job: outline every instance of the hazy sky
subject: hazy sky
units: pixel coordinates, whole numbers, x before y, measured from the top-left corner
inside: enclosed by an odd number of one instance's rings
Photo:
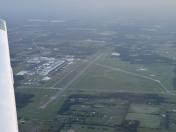
[[[39,17],[58,17],[62,16],[73,17],[79,17],[81,16],[88,17],[95,16],[93,17],[100,16],[121,16],[125,15],[132,16],[140,16],[138,15],[145,16],[159,16],[168,17],[175,16],[176,12],[176,0],[0,0],[0,17],[24,17],[28,18]]]

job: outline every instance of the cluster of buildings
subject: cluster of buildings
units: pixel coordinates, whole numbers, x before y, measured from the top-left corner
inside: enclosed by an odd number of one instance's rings
[[[41,59],[43,59],[43,60],[39,65],[35,67],[35,71],[38,75],[45,76],[46,76],[51,72],[57,68],[61,67],[62,66],[68,62],[65,60],[58,60],[54,58],[49,58],[45,57]]]
[[[74,56],[67,56],[65,57],[60,59],[51,57],[40,57],[28,58],[26,62],[30,65],[30,66],[29,70],[24,70],[17,73],[16,75],[30,75],[30,76],[34,75],[38,75],[42,77],[43,79],[41,80],[45,81],[50,80],[49,74],[53,72],[56,72],[58,68],[59,69],[63,68],[67,65],[72,64],[74,60]]]

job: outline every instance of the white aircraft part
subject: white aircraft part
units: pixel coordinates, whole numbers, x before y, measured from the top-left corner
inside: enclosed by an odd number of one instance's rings
[[[18,132],[17,118],[16,107],[14,91],[13,82],[13,76],[10,61],[9,49],[8,42],[7,32],[6,25],[5,21],[1,20],[0,21],[0,132]]]

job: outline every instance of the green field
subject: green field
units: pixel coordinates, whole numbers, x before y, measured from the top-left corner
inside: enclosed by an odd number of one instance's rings
[[[21,117],[26,120],[30,119],[34,119],[49,120],[54,118],[52,117],[55,117],[57,113],[58,104],[56,105],[52,105],[46,109],[41,109],[42,104],[43,104],[53,95],[57,92],[59,91],[57,90],[41,89],[37,89],[33,88],[35,89],[18,89],[17,92],[19,92],[23,94],[25,93],[28,94],[32,94],[35,96],[31,99],[32,101],[32,102],[27,104],[27,106],[23,108],[20,108],[18,111],[18,116]],[[62,102],[61,100],[60,102]]]
[[[83,90],[88,91],[90,90],[102,92],[116,92],[120,91],[133,92],[155,92],[160,93],[158,92],[163,92],[163,90],[160,85],[156,82],[142,77],[133,75],[119,71],[109,69],[95,65],[94,65],[83,75],[73,84],[72,88],[76,90]]]
[[[136,120],[140,121],[140,127],[149,128],[155,128],[155,129],[160,127],[160,118],[158,115],[144,114],[139,113],[141,114],[135,113],[129,113],[126,118],[126,120]]]
[[[131,64],[127,62],[122,61],[119,57],[112,57],[111,55],[111,51],[109,51],[100,59],[99,59],[97,63],[100,64],[110,66],[114,68],[119,68],[126,71],[134,73],[141,75],[142,75],[155,79],[160,80],[166,88],[172,91],[173,89],[173,80],[174,74],[173,69],[174,71],[174,65],[172,66],[168,64],[164,64],[156,63],[148,65],[144,64]],[[142,67],[146,69],[146,71],[141,71],[137,69],[140,67]]]
[[[129,109],[129,113],[127,115],[126,120],[136,120],[140,121],[140,127],[151,128],[159,128],[160,126],[161,118],[159,106],[150,105],[138,104],[131,104],[130,108]]]
[[[137,104],[132,104],[129,109],[129,112],[132,113],[137,113],[152,114],[157,114],[161,111],[160,110],[159,106],[151,105]]]

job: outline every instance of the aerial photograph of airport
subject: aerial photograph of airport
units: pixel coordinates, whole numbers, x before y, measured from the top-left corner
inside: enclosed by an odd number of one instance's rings
[[[157,6],[160,2],[157,0],[154,3],[150,0],[144,4],[140,3],[140,7],[133,12],[130,11],[138,5],[132,4],[121,3],[122,8],[116,10],[116,5],[108,3],[115,3],[119,6],[117,1],[111,0],[107,1],[103,0],[104,4],[99,4],[101,0],[95,0],[94,7],[91,6],[91,0],[85,4],[79,5],[80,0],[69,0],[79,2],[75,5],[74,3],[62,8],[66,3],[62,2],[58,9],[59,15],[53,14],[57,9],[55,5],[50,17],[45,11],[39,18],[39,13],[35,16],[26,11],[22,16],[5,17],[4,13],[0,13],[7,21],[9,44],[11,61],[14,77],[14,85],[16,101],[18,120],[19,132],[176,132],[176,14],[176,2],[161,2],[161,6],[149,8],[148,7],[152,5]],[[59,11],[64,11],[68,8],[72,9],[64,13]],[[25,5],[15,13],[19,12],[25,8]],[[42,12],[46,7],[41,7]],[[144,9],[148,11],[143,14]],[[26,10],[29,10],[26,3]],[[123,11],[127,9],[129,7],[129,11]],[[142,5],[147,7],[143,9]]]

